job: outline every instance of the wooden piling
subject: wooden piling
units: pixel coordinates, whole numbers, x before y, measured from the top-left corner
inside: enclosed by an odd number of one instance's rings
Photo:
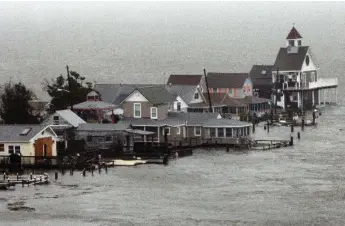
[[[34,179],[33,178],[33,174],[31,172],[30,176],[30,180]]]
[[[83,170],[82,174],[84,178],[86,175],[86,169],[83,169]]]
[[[107,173],[108,172],[108,168],[106,164],[105,164],[104,168],[105,166],[105,172]]]
[[[24,180],[22,178],[22,187],[24,187]]]
[[[255,123],[253,122],[252,134],[253,133],[255,133]]]
[[[98,169],[99,175],[101,172],[101,164],[100,166],[99,164]]]
[[[297,133],[297,138],[300,139],[300,132]]]
[[[267,121],[267,131],[269,134],[269,121]]]
[[[58,172],[55,172],[55,180],[59,179],[58,178]]]
[[[294,125],[289,126],[291,127],[291,133],[295,132],[294,131]]]
[[[290,146],[293,146],[293,136],[291,134],[290,139]]]
[[[303,132],[304,130],[305,122],[303,118],[302,121],[302,125],[301,126]]]
[[[226,146],[226,152],[229,152],[229,146]]]
[[[3,175],[3,179],[5,182],[6,178],[6,173],[4,173]]]
[[[163,163],[164,165],[168,165],[168,160],[169,162],[168,156],[166,153],[163,158]]]
[[[91,167],[91,171],[92,177],[94,174],[94,169],[92,165]]]
[[[17,181],[19,181],[19,174],[17,173],[16,177],[17,175]]]

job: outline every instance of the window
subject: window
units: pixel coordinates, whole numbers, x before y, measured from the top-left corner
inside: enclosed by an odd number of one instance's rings
[[[134,114],[134,118],[141,118],[141,104],[139,103],[134,103],[134,112],[133,112]]]
[[[58,125],[59,123],[59,116],[53,116],[53,124]]]
[[[302,44],[301,40],[298,40],[298,46],[301,46],[301,42]]]
[[[157,115],[157,107],[151,107],[151,119],[157,119],[158,118]]]
[[[5,151],[4,148],[4,144],[0,144],[0,152],[4,152]]]
[[[224,128],[218,128],[218,137],[224,137]]]
[[[216,93],[217,93],[217,88],[213,88],[213,92]]]
[[[216,129],[215,128],[211,128],[209,129],[210,133],[210,137],[216,137]]]
[[[105,141],[112,141],[112,137],[110,136],[106,136],[105,139]]]
[[[20,146],[15,146],[15,154],[19,154],[20,152]]]
[[[177,127],[176,130],[176,134],[180,134],[181,132],[181,127]]]
[[[199,97],[199,93],[195,93],[194,95],[194,99],[198,99]]]
[[[90,136],[87,136],[87,142],[91,142],[92,140],[92,136],[88,135]]]
[[[13,154],[14,152],[14,146],[10,145],[12,146],[8,146],[8,152],[9,154]]]
[[[166,131],[168,136],[169,134],[170,136],[170,127],[165,127],[167,128],[163,128],[162,133],[164,136]]]
[[[194,135],[196,136],[200,136],[201,134],[201,127],[197,126],[198,127],[194,127]]]
[[[181,103],[179,102],[177,102],[177,111],[181,111]]]
[[[289,44],[290,46],[294,46],[294,40],[289,40]]]
[[[232,128],[226,128],[226,137],[232,137]]]

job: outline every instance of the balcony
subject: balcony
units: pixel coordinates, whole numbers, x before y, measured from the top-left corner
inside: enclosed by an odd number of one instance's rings
[[[324,79],[321,78],[314,82],[304,83],[302,83],[300,87],[298,83],[292,84],[283,84],[283,90],[286,91],[294,91],[309,90],[323,88],[334,88],[338,86],[338,78],[334,78]]]
[[[309,85],[309,89],[321,88],[325,88],[336,87],[338,86],[338,78],[331,78],[325,79],[321,78],[314,82],[310,82]]]

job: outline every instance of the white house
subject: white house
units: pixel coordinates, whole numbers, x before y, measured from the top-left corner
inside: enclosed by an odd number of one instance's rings
[[[19,153],[23,156],[41,156],[52,157],[57,155],[56,146],[57,136],[50,126],[40,125],[0,125],[0,155],[9,155],[13,153]]]
[[[284,109],[289,107],[294,108],[308,109],[312,108],[316,105],[320,105],[322,97],[323,95],[323,103],[325,103],[325,96],[326,92],[333,91],[335,95],[335,103],[336,101],[337,89],[338,83],[337,78],[325,79],[321,79],[319,76],[319,69],[316,63],[316,60],[309,46],[303,46],[302,37],[294,26],[286,37],[286,47],[280,48],[275,61],[272,71],[272,80],[274,84],[274,88],[279,95],[275,100],[278,106],[284,107]]]

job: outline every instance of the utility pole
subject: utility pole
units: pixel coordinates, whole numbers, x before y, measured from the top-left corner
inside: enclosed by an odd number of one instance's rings
[[[73,111],[73,105],[72,96],[71,89],[70,78],[70,74],[68,65],[66,65],[67,72],[67,76],[68,88],[69,96],[70,110]]]
[[[210,113],[213,113],[212,105],[211,100],[210,94],[209,90],[207,77],[206,74],[206,70],[204,69],[203,68],[204,74],[206,87],[208,96],[209,105],[209,109]]]

